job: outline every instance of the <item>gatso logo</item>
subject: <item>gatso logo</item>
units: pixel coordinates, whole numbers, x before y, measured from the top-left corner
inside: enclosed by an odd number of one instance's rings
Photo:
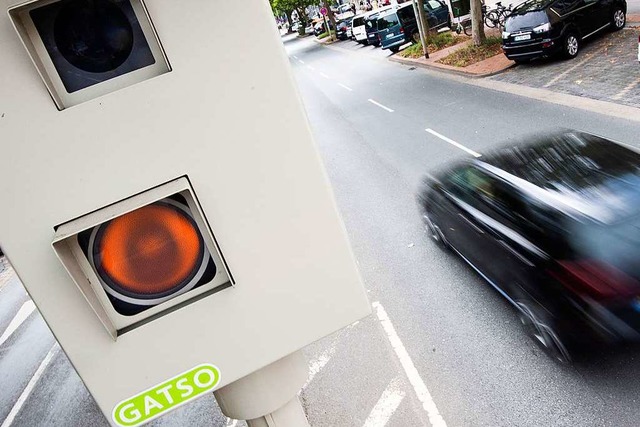
[[[136,426],[149,421],[174,409],[203,394],[212,390],[220,382],[220,373],[217,367],[209,364],[203,364],[119,403],[113,410],[113,420],[118,426],[129,427]]]

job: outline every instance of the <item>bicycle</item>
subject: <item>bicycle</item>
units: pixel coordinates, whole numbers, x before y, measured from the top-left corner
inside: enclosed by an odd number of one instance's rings
[[[503,28],[506,18],[511,14],[512,10],[512,3],[507,7],[503,6],[501,2],[497,2],[495,8],[488,11],[484,17],[484,21],[486,26],[490,28],[494,28],[496,27]]]
[[[472,34],[471,25],[471,18],[468,18],[461,21],[458,17],[458,21],[456,25],[454,30],[457,34],[461,34],[463,31],[465,35],[469,36]],[[454,8],[455,13],[459,18],[460,14],[460,9],[458,8]],[[484,1],[483,3],[483,8],[484,6]]]
[[[458,34],[464,33],[465,35],[470,36],[472,35],[472,26],[471,19],[470,17],[461,21],[459,20],[455,28],[455,32]],[[487,11],[488,9],[486,5],[484,0],[481,0],[481,7],[482,19],[484,20],[488,12]],[[462,14],[460,8],[454,8],[456,15],[459,16]]]

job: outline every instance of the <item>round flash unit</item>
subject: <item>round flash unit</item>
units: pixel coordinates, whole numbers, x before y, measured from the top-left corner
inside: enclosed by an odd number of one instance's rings
[[[171,199],[165,199],[118,217],[95,228],[90,238],[88,251],[89,259],[100,279],[105,290],[113,297],[126,303],[138,305],[155,305],[172,298],[193,288],[203,275],[210,258],[199,230],[188,209],[183,205]]]

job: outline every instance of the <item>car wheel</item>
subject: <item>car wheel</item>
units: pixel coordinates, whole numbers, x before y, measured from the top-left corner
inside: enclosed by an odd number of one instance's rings
[[[433,222],[430,216],[426,212],[423,217],[426,227],[426,229],[429,235],[438,246],[443,249],[449,249],[450,247],[446,239],[439,226]]]
[[[576,33],[570,32],[565,36],[563,45],[564,51],[564,55],[567,59],[571,59],[575,58],[578,54],[580,47],[580,42],[579,38]]]
[[[411,37],[414,43],[419,43],[421,41],[419,32],[414,32]]]
[[[612,20],[611,23],[614,30],[615,31],[620,30],[624,28],[626,24],[626,16],[624,10],[620,8],[615,8],[612,16]]]
[[[396,46],[388,48],[394,53],[398,53],[400,49],[399,46]]]
[[[554,323],[547,312],[536,304],[525,300],[516,301],[517,308],[519,309],[519,317],[528,335],[549,357],[562,364],[567,364],[571,363],[571,355],[565,344],[554,327]]]

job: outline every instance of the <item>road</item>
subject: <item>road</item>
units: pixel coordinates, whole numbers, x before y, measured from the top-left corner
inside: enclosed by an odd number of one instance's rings
[[[545,357],[525,337],[514,312],[504,300],[457,258],[441,251],[426,238],[413,197],[421,176],[457,159],[484,152],[500,144],[552,128],[569,127],[605,135],[636,146],[640,125],[619,119],[483,88],[435,73],[387,62],[385,52],[344,42],[341,48],[319,46],[307,39],[289,39],[285,44],[301,93],[372,301],[380,301],[445,423],[450,426],[561,426],[635,426],[640,415],[640,353],[634,348],[599,350],[572,367],[561,367]],[[324,366],[303,394],[309,403],[309,415],[313,426],[363,425],[372,414],[380,419],[377,403],[385,400],[391,426],[429,425],[429,413],[419,398],[420,388],[414,386],[382,323],[375,316],[309,350],[311,358]],[[430,128],[446,140],[424,130]]]
[[[598,133],[637,146],[640,123],[483,88],[468,81],[388,62],[382,50],[345,44],[340,47],[321,47],[309,39],[285,38],[285,47],[322,157],[374,308],[374,314],[304,350],[310,361],[310,378],[301,395],[313,427],[336,426],[636,426],[640,417],[640,351],[634,347],[598,350],[572,367],[562,367],[547,358],[524,336],[513,309],[457,258],[438,249],[426,237],[413,198],[421,176],[448,163],[549,128],[568,127]],[[0,337],[0,414],[1,427],[108,425],[23,290],[18,278],[9,272],[0,274]],[[153,423],[157,426],[241,426],[223,417],[210,395]]]

